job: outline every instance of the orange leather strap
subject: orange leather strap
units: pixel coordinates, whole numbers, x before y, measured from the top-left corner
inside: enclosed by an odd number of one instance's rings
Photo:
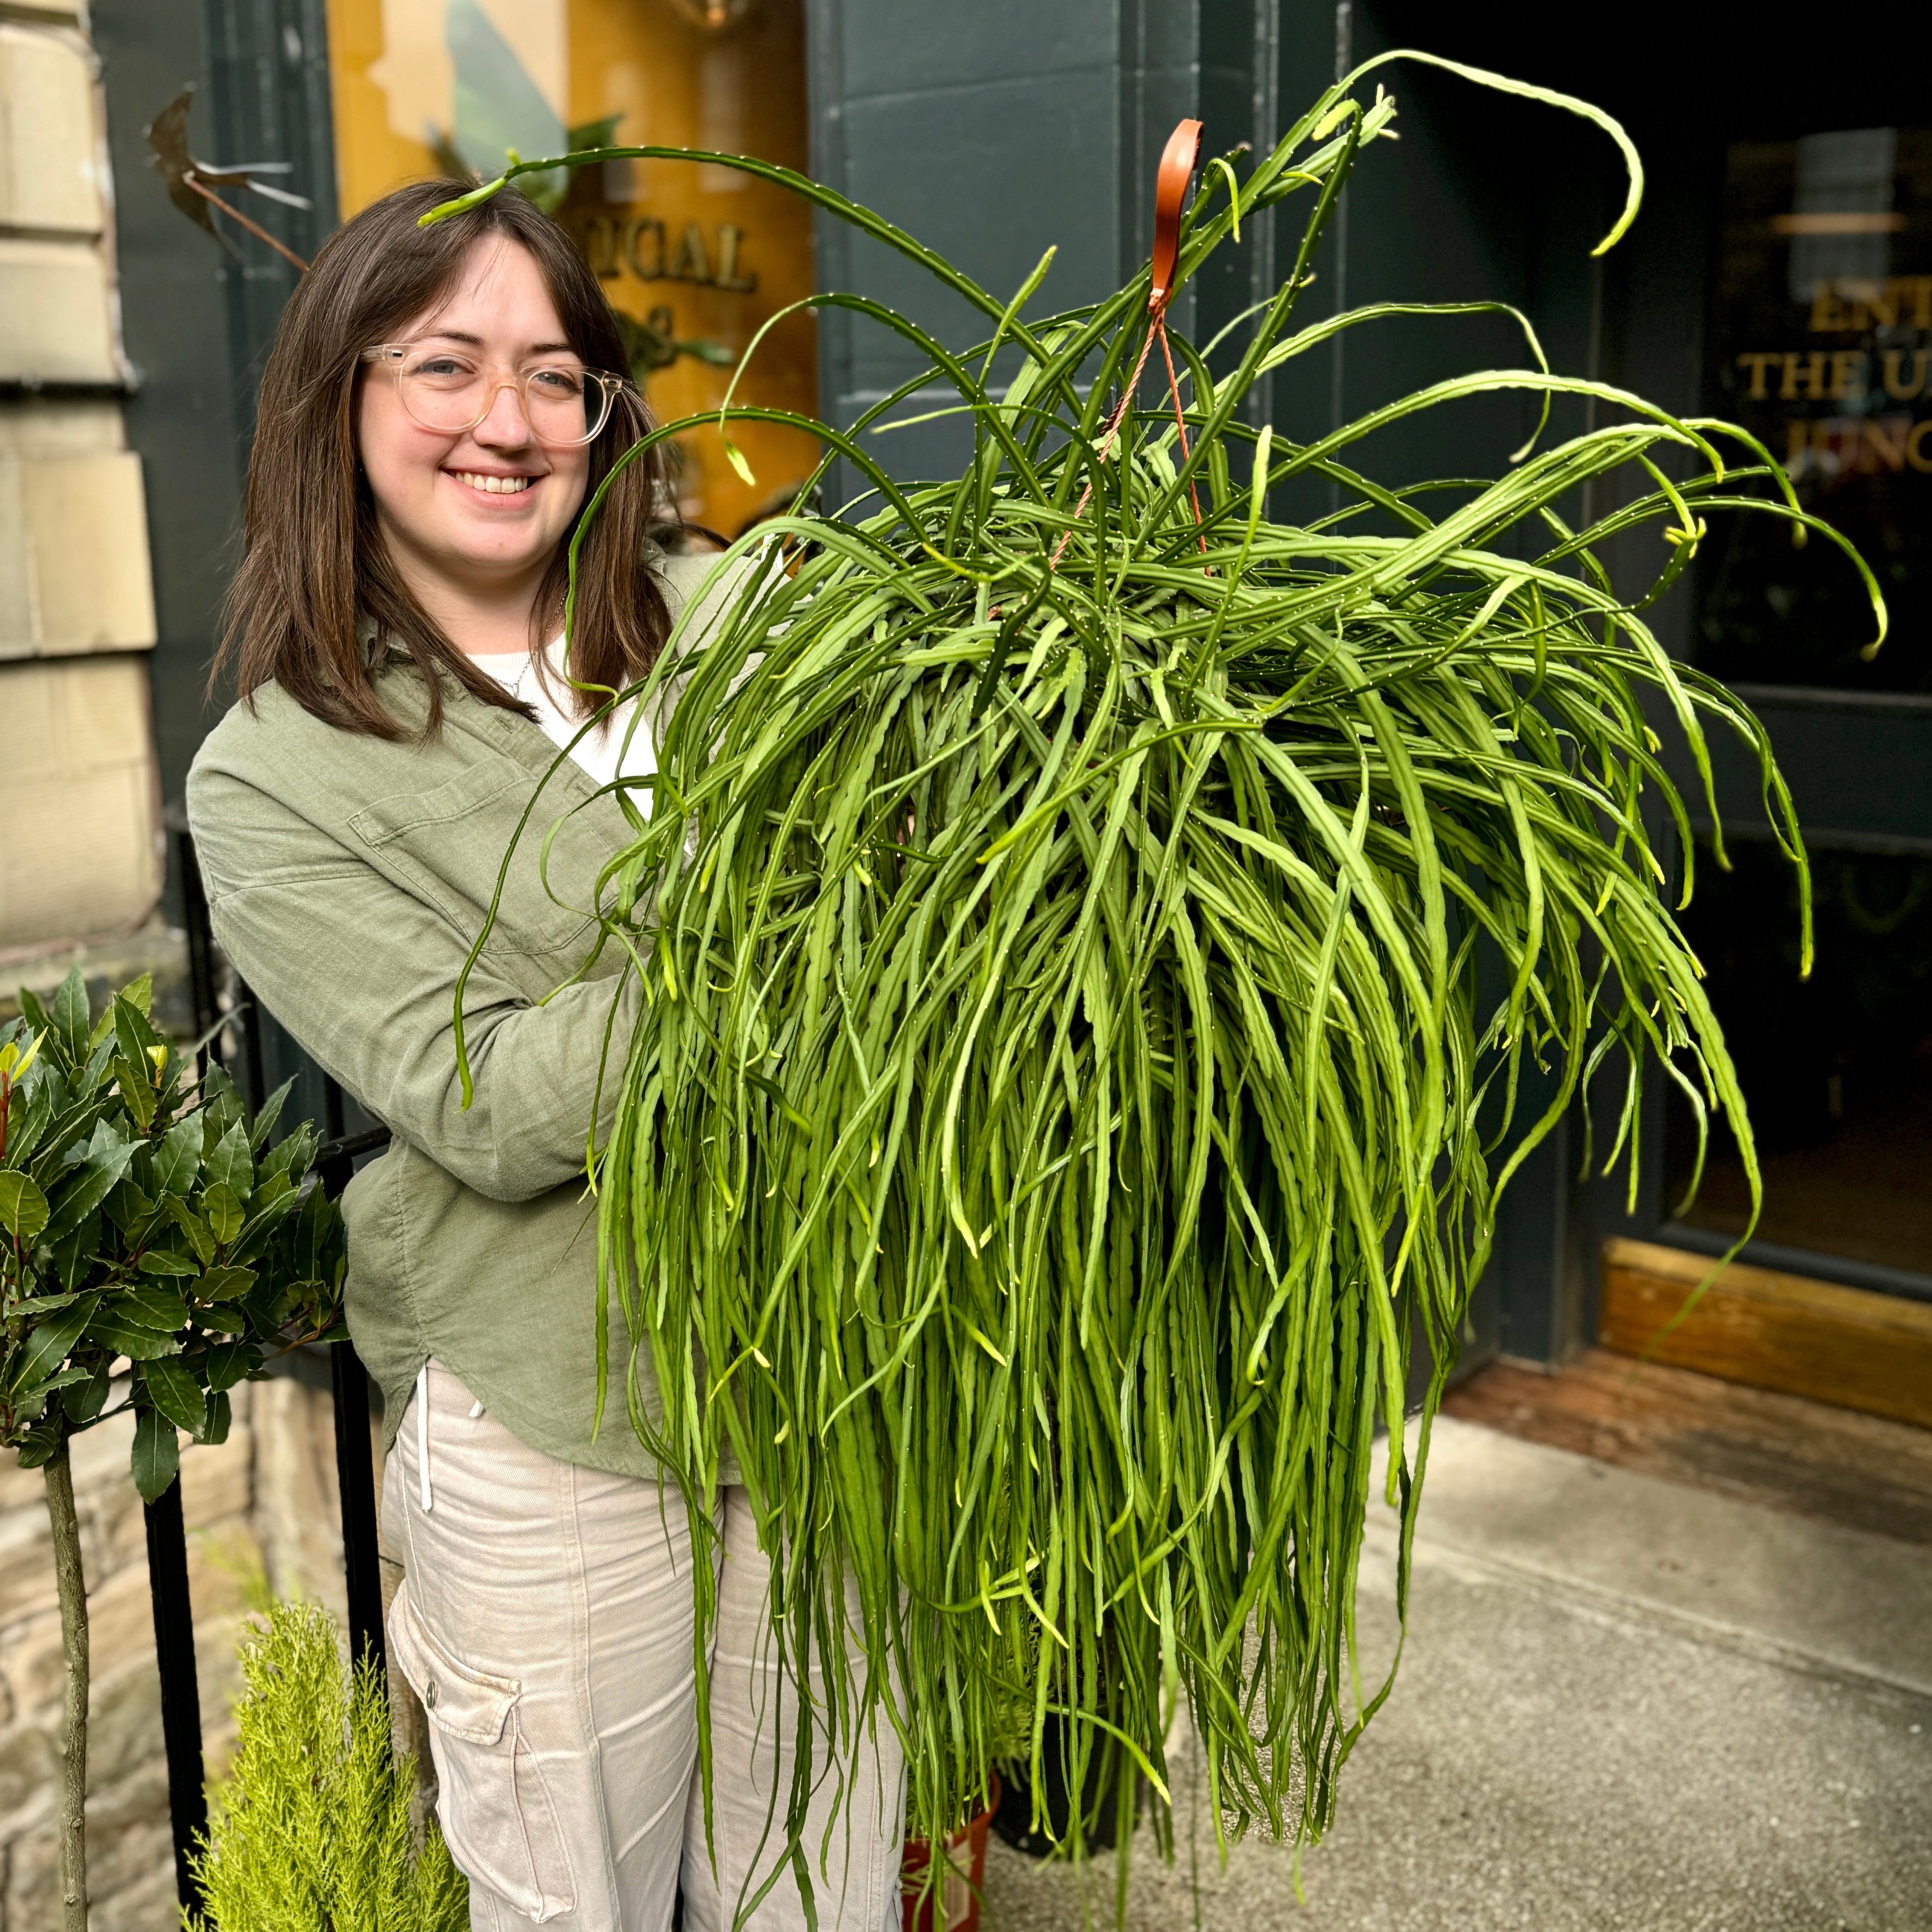
[[[1096,458],[1104,462],[1125,419],[1156,338],[1162,348],[1183,462],[1190,454],[1178,380],[1164,323],[1164,313],[1171,297],[1178,260],[1180,225],[1188,187],[1197,165],[1203,124],[1197,119],[1184,119],[1178,124],[1166,145],[1157,171],[1154,244],[1152,253],[1148,328],[1134,368],[1096,445]],[[1052,554],[1048,568],[1056,567],[1072,536],[1071,529],[1064,532]],[[1074,513],[1076,519],[1083,515],[1093,492],[1090,482],[1083,490]],[[1202,521],[1198,489],[1190,482],[1190,496],[1196,525]],[[1204,553],[1206,548],[1204,535],[1198,540]]]
[[[1157,316],[1168,303],[1178,256],[1180,224],[1187,189],[1198,162],[1203,123],[1196,118],[1180,121],[1166,143],[1157,170],[1155,232],[1151,263],[1152,279],[1148,307]]]

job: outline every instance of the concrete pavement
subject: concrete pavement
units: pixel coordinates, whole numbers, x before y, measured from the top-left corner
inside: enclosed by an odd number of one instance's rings
[[[1324,1932],[1932,1932],[1932,1550],[1774,1510],[1444,1419],[1437,1424],[1418,1536],[1408,1646],[1396,1688],[1345,1771],[1336,1827],[1302,1862],[1300,1906],[1288,1852],[1266,1843],[1237,1845],[1220,1870],[1204,1821],[1192,1834],[1198,1892],[1189,1880],[1190,1783],[1176,1784],[1178,1867],[1138,1860],[1129,1881],[1129,1926],[1250,1932],[1278,1924]],[[1068,1932],[1113,1920],[1114,1867],[1105,1858],[1084,1876],[1023,1859],[994,1841],[985,1894],[988,1932]],[[1361,1593],[1368,1643],[1386,1648],[1393,1630],[1393,1536],[1375,1510]]]

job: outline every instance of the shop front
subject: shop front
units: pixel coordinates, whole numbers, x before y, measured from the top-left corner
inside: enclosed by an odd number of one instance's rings
[[[1175,119],[1199,114],[1211,152],[1262,148],[1345,62],[1413,44],[1587,96],[1628,125],[1648,171],[1643,214],[1611,256],[1589,255],[1621,177],[1598,131],[1418,68],[1391,68],[1404,138],[1360,173],[1313,268],[1316,313],[1377,301],[1510,302],[1530,316],[1555,365],[1750,429],[1814,515],[1860,548],[1888,602],[1892,634],[1871,656],[1858,584],[1822,532],[1799,548],[1778,527],[1716,514],[1687,578],[1651,618],[1670,653],[1736,686],[1767,724],[1804,827],[1813,867],[1817,962],[1801,980],[1796,875],[1762,839],[1755,764],[1720,757],[1714,814],[1692,802],[1700,891],[1684,916],[1736,1054],[1767,1162],[1765,1210],[1745,1258],[1768,1270],[1911,1303],[1932,1300],[1932,1232],[1922,1179],[1932,1159],[1932,142],[1910,58],[1810,68],[1727,6],[1685,22],[1646,4],[1600,46],[1514,5],[1452,21],[1403,1],[1186,10],[1116,0],[1055,0],[1022,62],[1013,57],[1022,12],[862,0],[270,0],[249,7],[102,0],[94,12],[105,62],[128,348],[144,379],[127,419],[148,464],[157,584],[156,707],[164,796],[172,796],[210,713],[201,692],[236,518],[254,380],[294,272],[262,250],[224,258],[154,190],[139,130],[184,77],[201,76],[190,142],[202,154],[286,160],[313,212],[250,206],[299,253],[393,185],[603,140],[740,151],[802,168],[902,223],[993,288],[1016,288],[1050,244],[1058,250],[1042,304],[1091,300],[1134,273],[1148,249],[1146,182]],[[626,316],[635,371],[662,418],[715,410],[761,328],[739,398],[847,422],[907,373],[891,334],[845,313],[793,308],[818,287],[860,289],[964,342],[970,332],[915,275],[768,184],[717,165],[649,158],[561,170],[535,181]],[[1512,1186],[1468,1350],[1560,1362],[1605,1332],[1606,1239],[1714,1256],[1744,1232],[1749,1187],[1735,1148],[1715,1136],[1694,1201],[1695,1113],[1654,1084],[1642,1114],[1636,1190],[1585,1175],[1580,1114],[1537,1153]],[[1281,436],[1304,439],[1452,370],[1520,358],[1514,326],[1495,317],[1384,321],[1302,358],[1263,402]],[[788,501],[820,455],[810,436],[763,424],[736,432],[751,482],[701,422],[679,436],[678,506],[726,539]],[[1383,481],[1497,472],[1532,425],[1520,410],[1474,403],[1426,448],[1391,432],[1364,453]],[[1279,268],[1265,223],[1174,312],[1178,326],[1205,338],[1269,291]],[[934,414],[877,446],[895,468],[946,474],[960,425]],[[1846,12],[1857,45],[1912,46],[1883,6]],[[1562,404],[1552,428],[1573,434],[1597,418]]]

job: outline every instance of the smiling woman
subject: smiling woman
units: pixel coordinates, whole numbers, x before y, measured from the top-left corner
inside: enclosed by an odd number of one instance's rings
[[[424,674],[432,724],[442,719],[443,674],[484,704],[526,710],[468,658],[540,646],[560,630],[566,572],[562,548],[586,496],[650,421],[640,397],[622,377],[623,342],[593,275],[557,226],[521,196],[454,232],[417,228],[417,218],[450,192],[448,182],[416,184],[376,202],[331,237],[286,310],[262,385],[246,510],[247,552],[231,592],[222,668],[232,660],[244,699],[271,678],[304,710],[335,727],[392,739],[400,728],[375,696],[359,626],[374,628]],[[618,477],[582,550],[588,568],[574,632],[572,675],[580,682],[618,688],[647,670],[668,632],[669,614],[657,577],[634,565],[652,527],[674,518],[660,467],[651,464]],[[530,389],[561,379],[592,386],[607,411],[587,439],[580,411],[561,425],[533,422]],[[442,414],[426,406],[411,370],[470,369],[481,406]]]
[[[416,220],[459,184],[407,188],[362,212],[327,242],[287,308],[266,370],[226,649],[243,697],[205,742],[188,780],[188,805],[216,937],[285,1029],[394,1136],[346,1190],[348,1325],[384,1394],[389,1440],[384,1516],[407,1574],[388,1618],[391,1650],[428,1710],[445,1838],[470,1882],[473,1924],[547,1922],[576,1932],[664,1927],[682,1879],[688,1926],[834,1924],[875,1932],[897,1919],[902,1760],[890,1725],[838,1766],[802,1763],[796,1700],[763,1618],[770,1576],[746,1492],[729,1472],[714,1522],[693,1520],[626,1420],[598,1429],[597,1238],[583,1195],[585,1130],[638,1018],[635,978],[611,1001],[622,948],[585,961],[599,874],[642,820],[609,780],[652,770],[659,710],[628,731],[590,724],[600,701],[701,638],[736,566],[707,595],[708,560],[665,556],[650,535],[672,512],[652,458],[618,464],[650,425],[596,277],[555,224],[514,194],[428,230]],[[822,1795],[808,1878],[769,1819],[798,1770]],[[544,848],[502,857],[539,794],[567,820]],[[694,1642],[694,1564],[718,1565],[710,1648]],[[474,1100],[458,1089],[452,1009],[461,980]],[[577,566],[568,663],[558,648],[572,544]],[[662,1408],[645,1368],[629,1392],[646,1414]],[[710,1708],[712,1754],[698,1772],[698,1712]],[[494,904],[496,919],[466,979],[466,955]]]
[[[409,588],[457,648],[467,655],[532,648],[560,614],[541,595],[551,560],[584,500],[592,442],[625,389],[622,376],[590,370],[571,342],[560,339],[555,305],[534,256],[515,242],[500,235],[472,242],[454,288],[410,327],[404,340],[367,350],[356,410],[356,441],[382,540]]]

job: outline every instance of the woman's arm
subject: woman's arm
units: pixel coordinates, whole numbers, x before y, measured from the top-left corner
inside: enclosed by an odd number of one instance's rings
[[[188,808],[217,939],[251,989],[309,1054],[395,1132],[479,1193],[503,1202],[527,1199],[584,1175],[586,1138],[608,1032],[610,1058],[597,1126],[607,1130],[640,995],[634,974],[626,975],[614,1024],[610,1010],[616,982],[610,978],[570,986],[538,1007],[480,958],[464,988],[465,1035],[473,1077],[473,1104],[462,1108],[452,1016],[468,943],[441,914],[392,882],[321,828],[228,772],[198,766],[188,781]]]

